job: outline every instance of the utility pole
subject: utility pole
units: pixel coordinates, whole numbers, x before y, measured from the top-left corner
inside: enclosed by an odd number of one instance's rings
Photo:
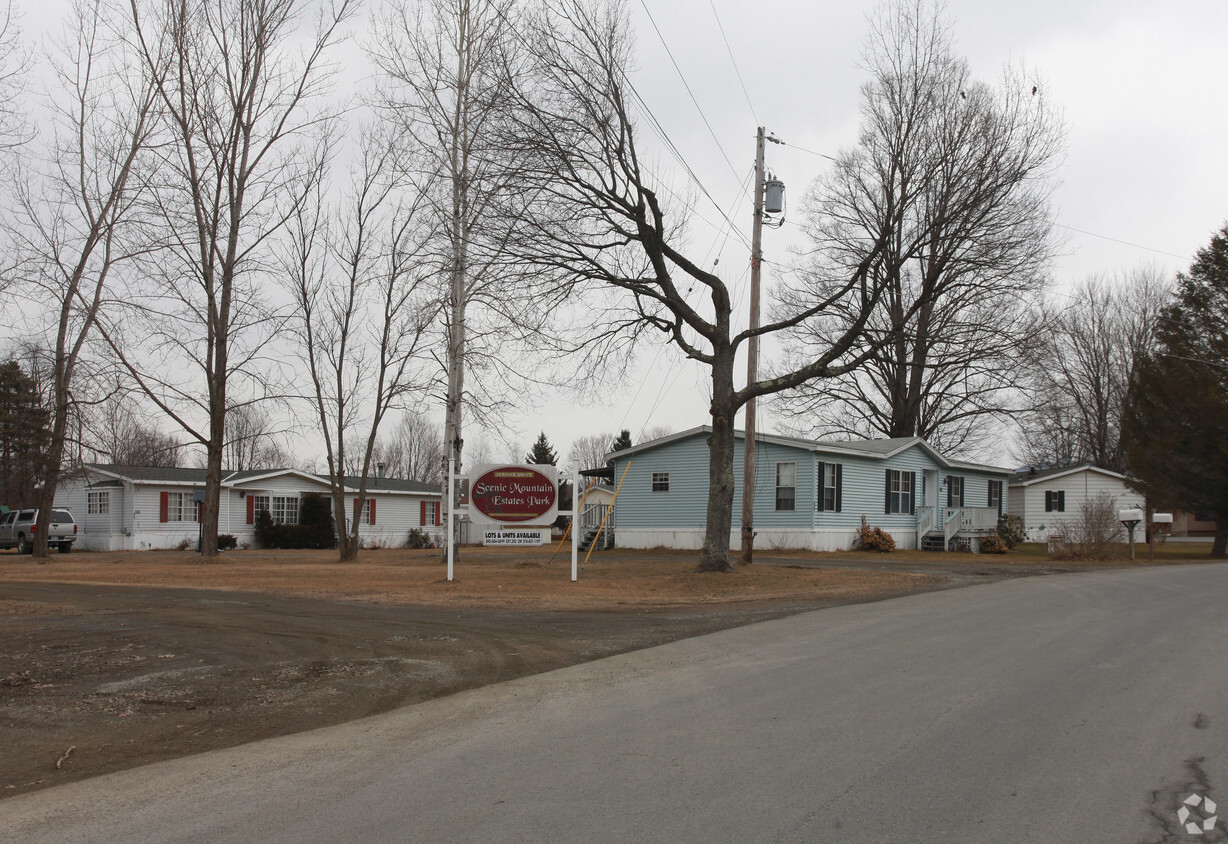
[[[763,127],[757,127],[756,144],[751,265],[750,328],[753,332],[760,324],[760,293],[761,249],[765,171],[765,131]],[[750,397],[745,406],[744,443],[744,464],[741,541],[743,565],[753,563],[753,512],[754,508],[756,397]],[[758,352],[759,342],[758,336],[751,336],[748,341],[747,384],[754,383],[757,379]]]

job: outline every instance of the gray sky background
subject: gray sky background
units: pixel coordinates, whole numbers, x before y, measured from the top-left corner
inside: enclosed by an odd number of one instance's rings
[[[1068,126],[1068,149],[1055,198],[1064,246],[1052,272],[1058,290],[1094,273],[1114,273],[1150,262],[1170,275],[1187,267],[1193,254],[1227,218],[1228,155],[1223,154],[1228,122],[1224,91],[1228,89],[1228,4],[1218,0],[1115,0],[1035,0],[1027,4],[980,0],[949,0],[956,44],[978,77],[991,81],[1008,61],[1031,67],[1049,102],[1063,112]],[[808,185],[831,164],[825,157],[857,142],[859,87],[867,79],[858,62],[867,30],[866,15],[878,5],[870,0],[776,0],[770,3],[721,0],[629,0],[639,49],[634,83],[701,183],[749,239],[751,198],[744,183],[753,163],[755,125],[764,125],[787,143],[768,146],[768,165],[786,184],[795,207]],[[521,455],[543,429],[563,458],[574,438],[629,427],[637,441],[642,428],[663,425],[680,430],[707,422],[707,390],[702,371],[670,347],[645,344],[637,355],[633,377],[597,405],[585,406],[562,394],[542,405],[522,407],[502,436]],[[721,218],[709,201],[700,198],[691,228],[691,252],[709,266],[719,256],[720,270],[737,291],[745,323],[749,252],[740,240],[708,224]],[[765,232],[766,286],[778,280],[772,264],[786,263],[797,241],[796,217],[779,231]],[[28,34],[38,36],[59,20],[67,0],[17,0]],[[639,140],[673,186],[700,195],[656,138],[644,130]],[[1011,465],[1006,442],[979,458]],[[508,450],[489,435],[493,457],[510,457]],[[761,429],[771,429],[772,415],[761,412]],[[482,437],[470,428],[465,441],[472,446]],[[684,76],[699,106],[687,95]]]

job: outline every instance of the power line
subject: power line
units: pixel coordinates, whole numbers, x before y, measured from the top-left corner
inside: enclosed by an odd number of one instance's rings
[[[738,178],[736,169],[729,158],[692,90],[666,41],[645,1],[641,0],[641,4],[666,51],[687,92],[700,115],[704,123],[736,180]]]
[[[725,32],[719,16],[714,5],[713,0],[709,0],[709,4],[726,47],[745,98],[756,125],[761,125],[756,113]]]
[[[1138,249],[1183,260],[1187,260],[1188,256],[1177,254],[1131,242],[1087,231],[1055,222],[1056,227],[1105,240]]]

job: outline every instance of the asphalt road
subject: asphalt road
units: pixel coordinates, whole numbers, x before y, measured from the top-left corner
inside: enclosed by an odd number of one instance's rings
[[[1202,565],[1032,578],[832,609],[756,624],[463,693],[350,724],[146,767],[0,802],[0,839],[15,841],[314,841],[1093,842],[1222,841],[1228,839],[1222,819],[1200,836],[1189,835],[1178,821],[1179,803],[1190,795],[1228,801],[1228,613],[1228,565]],[[1186,822],[1204,819],[1201,802]]]

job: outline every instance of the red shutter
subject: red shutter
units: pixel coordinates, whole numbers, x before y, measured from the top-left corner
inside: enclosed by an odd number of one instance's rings
[[[160,494],[160,522],[164,523],[168,522],[168,512],[169,508],[167,491],[162,491]]]
[[[424,499],[420,503],[420,525],[427,525],[427,503]]]
[[[203,513],[204,503],[202,502],[196,505],[196,522],[200,523],[203,521],[202,517]]]
[[[247,507],[246,524],[254,524],[255,512],[255,496],[249,493],[247,496]]]
[[[434,502],[435,518],[435,525],[442,525],[441,514],[442,509],[441,502]]]
[[[376,499],[372,498],[369,501],[369,524],[373,525],[376,524]]]

